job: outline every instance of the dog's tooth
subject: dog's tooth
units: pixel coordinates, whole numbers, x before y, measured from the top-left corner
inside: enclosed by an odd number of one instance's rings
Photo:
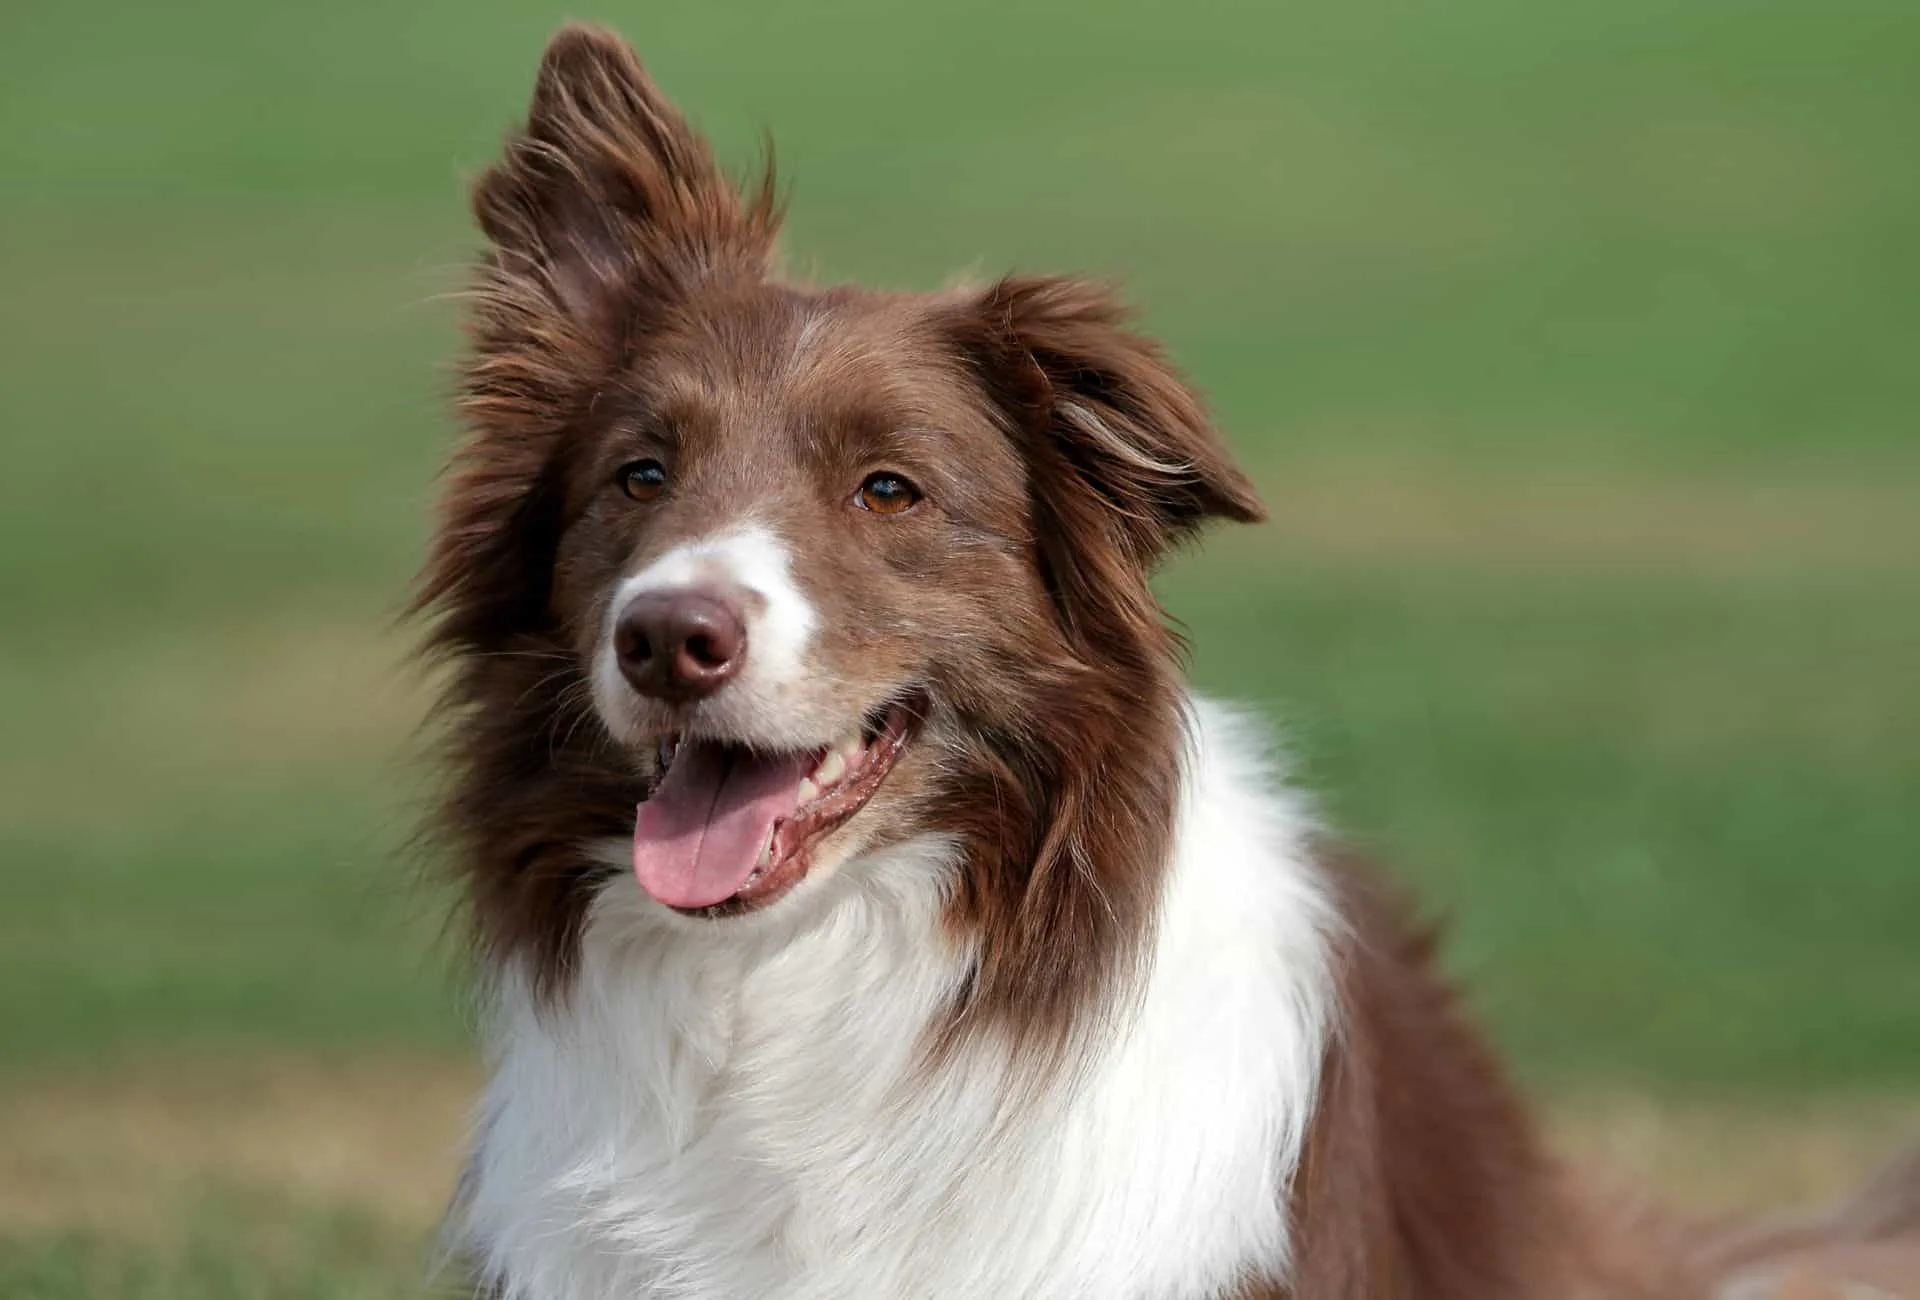
[[[860,732],[856,730],[840,740],[833,749],[837,753],[845,760],[850,761],[860,754],[865,747]]]
[[[847,765],[845,758],[837,748],[829,751],[820,763],[815,773],[815,778],[822,787],[829,786],[837,782],[844,776]]]
[[[812,778],[803,778],[799,786],[798,796],[801,803],[807,803],[819,795],[819,787]]]

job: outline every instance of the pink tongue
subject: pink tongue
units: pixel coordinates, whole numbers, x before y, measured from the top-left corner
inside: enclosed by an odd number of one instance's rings
[[[799,783],[813,768],[817,755],[804,753],[772,758],[709,742],[686,742],[681,745],[657,791],[638,807],[634,837],[634,868],[640,886],[657,901],[677,908],[701,908],[725,901],[743,889],[777,821],[797,811]]]

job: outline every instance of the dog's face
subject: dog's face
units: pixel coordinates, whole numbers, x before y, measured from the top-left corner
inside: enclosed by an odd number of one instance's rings
[[[549,47],[527,125],[475,190],[475,209],[492,245],[476,296],[463,406],[469,425],[426,580],[440,645],[462,659],[468,769],[456,817],[500,827],[470,831],[483,910],[579,908],[578,846],[625,801],[638,885],[667,909],[715,919],[771,907],[805,882],[823,883],[863,851],[933,831],[967,846],[967,876],[951,892],[977,915],[1036,907],[1035,899],[1081,878],[1110,915],[1132,887],[1078,863],[1166,802],[1177,739],[1168,641],[1146,582],[1155,559],[1208,516],[1256,517],[1259,506],[1185,386],[1100,288],[1043,277],[921,296],[800,287],[769,272],[776,215],[769,195],[742,196],[616,38],[573,27]],[[538,830],[503,823],[520,806],[538,807]]]
[[[808,875],[822,877],[855,848],[882,843],[920,825],[913,798],[934,783],[954,714],[994,710],[1006,665],[1035,655],[1024,628],[1047,627],[1046,594],[1029,559],[1025,465],[974,376],[952,350],[952,306],[858,294],[814,295],[758,281],[697,288],[603,386],[569,460],[552,603],[589,674],[594,707],[608,734],[656,769],[636,821],[634,867],[646,892],[669,907],[719,916],[768,905]]]

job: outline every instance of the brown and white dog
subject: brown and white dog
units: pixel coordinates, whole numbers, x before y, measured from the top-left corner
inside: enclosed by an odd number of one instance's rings
[[[1102,288],[1046,277],[918,296],[798,285],[771,269],[778,211],[770,185],[743,194],[614,36],[570,27],[549,47],[527,120],[473,194],[489,247],[472,303],[460,449],[421,596],[447,659],[454,783],[444,812],[487,978],[493,1076],[450,1230],[484,1293],[518,1300],[1011,1298],[1389,1300],[1708,1296],[1742,1253],[1583,1196],[1549,1161],[1500,1069],[1431,969],[1427,943],[1375,881],[1328,850],[1304,801],[1276,779],[1250,722],[1190,694],[1147,578],[1158,557],[1210,519],[1256,520],[1262,508],[1188,387]]]

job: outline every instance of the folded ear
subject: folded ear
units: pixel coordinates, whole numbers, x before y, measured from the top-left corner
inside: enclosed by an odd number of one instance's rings
[[[653,84],[630,48],[618,36],[599,28],[570,23],[551,40],[543,57],[526,123],[506,144],[504,155],[473,187],[475,217],[494,247],[494,266],[516,292],[532,291],[572,321],[585,323],[618,304],[622,292],[666,294],[687,278],[732,265],[756,273],[764,268],[778,220],[770,178],[747,200],[720,171],[709,147]]]
[[[1128,312],[1106,288],[1075,279],[1012,277],[987,290],[978,305],[987,337],[987,377],[1027,437],[1038,495],[1063,471],[1095,499],[1107,534],[1145,568],[1211,517],[1257,522],[1265,513],[1252,484],[1237,467],[1194,393],[1149,340],[1127,328]],[[1085,513],[1062,502],[1053,509],[1070,517]]]

